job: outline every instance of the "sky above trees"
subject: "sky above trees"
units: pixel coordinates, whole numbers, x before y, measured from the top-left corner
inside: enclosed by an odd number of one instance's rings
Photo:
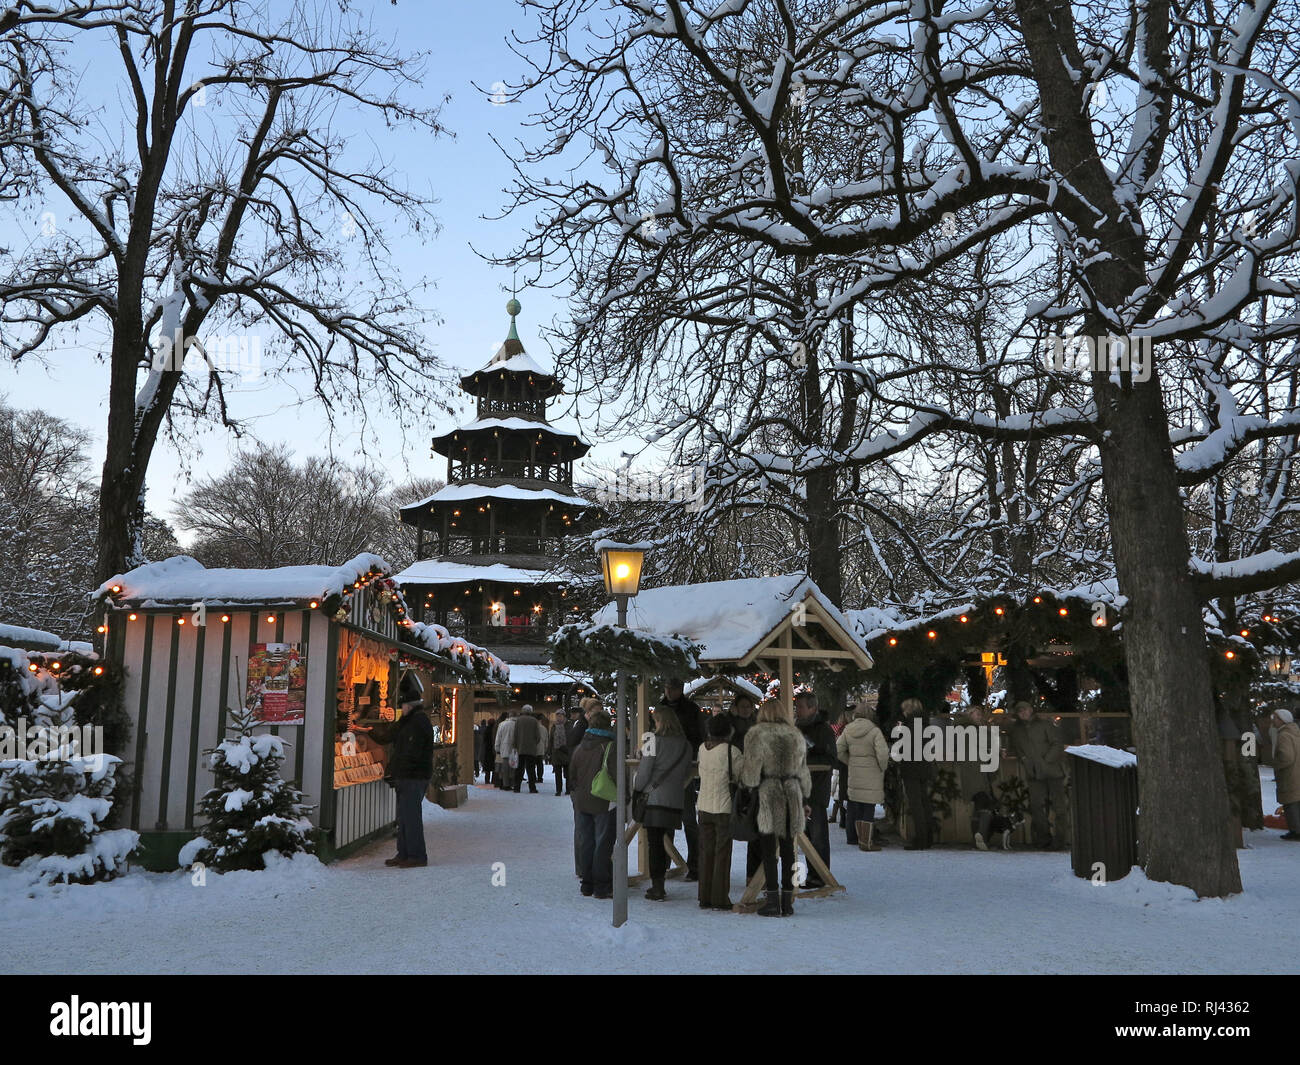
[[[514,0],[482,0],[473,4],[374,4],[375,31],[395,38],[403,50],[429,52],[423,90],[431,104],[450,94],[441,117],[455,138],[428,138],[392,131],[362,115],[355,135],[365,138],[417,187],[439,199],[435,212],[442,229],[437,235],[393,233],[394,259],[408,283],[424,276],[435,284],[426,302],[441,322],[427,328],[428,343],[443,362],[462,372],[487,362],[506,335],[509,273],[484,262],[474,251],[503,252],[518,240],[517,221],[483,220],[500,213],[503,186],[510,180],[510,164],[492,139],[509,149],[524,132],[525,103],[493,104],[493,85],[518,77],[521,63],[506,48],[505,37],[523,14]],[[323,421],[313,406],[300,407],[272,377],[239,380],[231,405],[244,414],[260,441],[290,447],[299,459],[327,455],[345,461],[362,458],[389,471],[394,484],[425,476],[444,476],[443,460],[429,457],[429,436],[449,420],[414,412],[406,437],[387,410],[371,411],[368,420],[342,410],[334,434],[307,428]],[[83,346],[0,369],[0,391],[15,408],[45,408],[89,431],[92,469],[102,462],[107,365],[94,359],[94,338],[83,333]],[[148,505],[153,512],[171,514],[173,500],[184,494],[197,479],[222,474],[242,445],[222,428],[200,428],[185,443],[161,442],[149,472]],[[530,353],[546,362],[549,354],[539,332],[562,308],[555,294],[534,290],[521,293],[520,335]],[[10,204],[0,204],[0,247],[19,251],[42,236],[44,210],[18,211]],[[618,442],[610,442],[592,458],[617,457]],[[84,78],[92,84],[96,71],[87,68]],[[49,210],[61,213],[53,196]]]

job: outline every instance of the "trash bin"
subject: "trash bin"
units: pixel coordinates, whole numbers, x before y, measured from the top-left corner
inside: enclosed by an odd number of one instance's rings
[[[1077,877],[1092,879],[1099,871],[1107,882],[1123,879],[1138,861],[1137,842],[1138,778],[1136,754],[1103,745],[1085,745],[1065,748],[1071,758],[1072,868]]]

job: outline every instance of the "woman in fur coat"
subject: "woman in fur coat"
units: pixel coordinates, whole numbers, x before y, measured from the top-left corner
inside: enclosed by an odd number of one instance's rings
[[[740,779],[743,786],[758,789],[758,827],[767,889],[766,902],[758,911],[760,916],[781,916],[793,914],[793,838],[804,829],[805,819],[810,813],[807,801],[812,791],[812,782],[806,759],[806,745],[802,734],[789,720],[779,700],[769,699],[760,706],[755,723],[746,734]],[[777,869],[778,852],[780,857],[781,877],[778,890]]]

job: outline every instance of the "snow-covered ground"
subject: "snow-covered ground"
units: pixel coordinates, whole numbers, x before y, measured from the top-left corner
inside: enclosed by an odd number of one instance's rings
[[[1280,841],[1278,831],[1247,833],[1249,848],[1239,852],[1245,893],[1230,900],[1196,901],[1189,891],[1146,882],[1139,872],[1102,888],[1073,877],[1067,853],[983,853],[955,848],[905,853],[898,845],[870,855],[847,847],[842,832],[834,832],[832,868],[849,890],[833,898],[797,901],[795,917],[777,920],[697,909],[693,886],[671,879],[668,902],[649,903],[633,888],[628,925],[611,928],[611,903],[581,897],[573,871],[571,807],[547,782],[536,796],[474,786],[469,805],[451,812],[425,803],[430,866],[400,871],[383,866],[393,847],[385,841],[330,867],[302,857],[265,873],[208,874],[205,886],[193,886],[190,875],[134,872],[112,883],[86,887],[32,888],[16,870],[0,868],[0,971],[56,973],[714,972],[1057,973],[1067,972],[1294,973],[1300,935],[1295,921],[1300,845]],[[743,846],[733,862],[733,901],[740,898]]]

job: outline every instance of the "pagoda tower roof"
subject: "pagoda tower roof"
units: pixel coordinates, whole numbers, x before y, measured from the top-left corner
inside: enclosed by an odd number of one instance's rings
[[[472,395],[478,395],[502,374],[527,379],[529,385],[536,389],[540,397],[547,398],[563,391],[558,378],[545,370],[527,354],[518,335],[516,319],[522,308],[518,300],[512,297],[506,307],[511,319],[509,331],[507,337],[489,362],[476,370],[461,376],[460,381],[462,389]]]

